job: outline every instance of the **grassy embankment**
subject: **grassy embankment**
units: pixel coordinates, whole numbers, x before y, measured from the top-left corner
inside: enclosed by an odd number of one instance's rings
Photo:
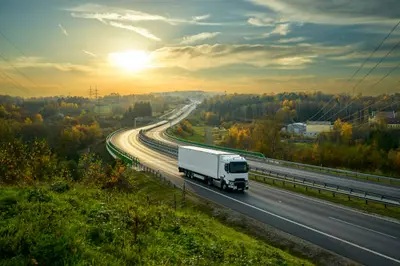
[[[311,265],[308,261],[297,258],[281,250],[268,245],[221,223],[211,217],[194,203],[186,198],[185,204],[181,206],[183,197],[177,190],[151,178],[146,174],[133,171],[125,176],[129,183],[124,185],[125,190],[105,190],[93,187],[88,187],[80,183],[39,184],[34,187],[5,187],[0,189],[0,265]]]

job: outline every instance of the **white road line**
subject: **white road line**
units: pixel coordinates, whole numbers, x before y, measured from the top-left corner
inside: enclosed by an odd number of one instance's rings
[[[292,192],[282,189],[269,186],[264,184],[260,182],[250,180],[250,184],[254,184],[257,186],[261,186],[265,188],[270,190],[277,191],[290,195],[312,201],[322,204],[324,204],[332,207],[349,211],[363,215],[371,217],[385,221],[397,224],[400,224],[400,221],[394,218],[389,217],[385,217],[374,214],[364,212],[354,209],[350,207],[340,205],[331,203],[323,200],[321,200],[311,197],[304,196],[299,193],[296,193]]]
[[[329,217],[330,219],[343,223],[354,226],[355,227],[363,229],[369,231],[385,236],[396,239],[398,237],[395,237],[391,235],[386,234],[375,230],[371,229],[358,225],[348,222],[344,221],[343,220],[332,217]]]
[[[360,249],[371,253],[384,258],[395,262],[400,264],[400,260],[396,259],[380,253],[359,245],[346,240],[340,238],[321,231],[317,229],[308,226],[300,223],[281,216],[270,212],[249,204],[215,191],[200,185],[188,180],[185,181],[189,183],[197,186],[212,192],[236,202],[265,213],[293,224],[297,225],[304,228],[317,233],[344,243]]]

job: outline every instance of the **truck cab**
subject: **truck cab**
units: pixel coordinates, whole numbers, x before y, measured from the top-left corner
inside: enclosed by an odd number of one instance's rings
[[[248,189],[248,175],[249,167],[245,158],[244,158],[239,155],[231,154],[227,155],[222,155],[219,168],[219,180],[215,180],[222,189],[227,190],[227,189],[234,190],[243,190]]]

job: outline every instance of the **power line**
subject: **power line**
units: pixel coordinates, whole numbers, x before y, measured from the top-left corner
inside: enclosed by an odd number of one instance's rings
[[[400,47],[400,41],[395,45],[386,53],[384,57],[383,57],[375,64],[373,68],[371,68],[365,76],[360,80],[359,81],[353,88],[353,91],[363,80],[364,82],[365,78],[369,76],[390,54],[393,50],[395,50],[399,45]]]
[[[21,49],[13,42],[1,31],[0,30],[0,35],[15,49],[19,52],[22,56],[27,58],[27,57]],[[28,78],[27,77],[24,73],[23,76],[32,82],[36,87],[40,87],[38,85]],[[61,84],[56,82],[56,84],[65,89],[65,87]],[[21,72],[17,70],[19,73]]]
[[[348,82],[352,80],[359,72],[362,69],[366,62],[368,62],[371,57],[378,51],[383,44],[391,35],[394,31],[400,24],[400,19],[399,21],[391,30],[384,38],[380,43],[373,51],[368,58],[366,58],[360,66],[353,74],[348,81]],[[355,91],[354,92],[354,87],[353,90],[353,96]]]
[[[361,65],[359,67],[352,75],[348,80],[347,79],[346,85],[356,76],[363,67],[364,66],[366,62],[368,62],[375,53],[376,52],[378,51],[383,44],[391,35],[394,31],[400,24],[400,19],[398,22],[383,39],[379,44],[372,52],[367,59],[365,59]],[[333,96],[318,112],[308,119],[306,120],[310,120],[312,119],[322,111],[333,101],[335,96]],[[353,87],[353,94],[354,96],[355,88],[355,87]]]
[[[26,93],[30,93],[30,90],[25,87],[19,83],[11,77],[4,72],[5,71],[0,70],[0,71],[5,77],[9,79],[14,86],[18,89],[21,90]]]
[[[368,88],[369,90],[373,88],[386,78],[392,73],[400,67],[400,63],[394,67],[387,73],[383,76],[378,81]],[[343,110],[349,106],[355,101],[353,99],[351,102],[346,105],[343,109],[339,110],[340,111],[336,113],[327,119],[328,120],[332,118],[338,114]],[[400,45],[400,40],[397,45],[394,46],[396,47]]]
[[[22,72],[17,68],[6,58],[0,53],[0,58],[1,58],[6,62],[16,71],[22,76],[26,79],[28,80],[37,87],[39,86],[25,74]]]

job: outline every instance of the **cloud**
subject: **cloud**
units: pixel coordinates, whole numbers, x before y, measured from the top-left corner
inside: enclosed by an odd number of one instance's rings
[[[134,26],[111,21],[110,23],[109,21],[109,25],[119,28],[125,29],[128,30],[133,31],[147,38],[157,41],[161,41],[161,39],[154,35],[146,29],[145,28],[137,27]]]
[[[64,35],[67,36],[68,36],[68,33],[64,27],[60,24],[58,24],[58,26],[61,30]]]
[[[77,6],[64,9],[71,12],[71,16],[76,18],[93,19],[98,20],[102,22],[113,21],[128,22],[151,21],[160,21],[168,23],[172,25],[181,24],[185,24],[214,25],[221,25],[221,23],[203,22],[211,16],[208,14],[199,16],[195,16],[190,19],[174,18],[167,17],[155,14],[152,14],[131,9],[122,8],[116,7],[112,7],[103,5],[95,4],[82,4]]]
[[[243,37],[247,40],[255,40],[260,39],[267,38],[271,36],[276,35],[286,36],[290,31],[290,24],[286,23],[287,24],[280,24],[276,25],[274,29],[271,32],[262,34],[261,36],[251,37]]]
[[[371,56],[371,51],[352,51],[352,52],[345,54],[337,56],[334,56],[330,57],[331,60],[346,61],[350,60],[365,59]],[[381,48],[381,49],[377,51],[373,54],[371,58],[382,58],[387,54],[389,50]],[[400,56],[400,52],[399,50],[395,50],[390,54],[391,58],[399,58]]]
[[[97,57],[97,55],[96,54],[86,50],[82,50],[84,53],[92,57]]]
[[[60,63],[46,62],[44,58],[38,57],[19,57],[11,61],[13,67],[18,68],[16,69],[23,68],[47,68],[54,69],[65,72],[91,72],[92,68],[83,65],[79,65],[68,63]],[[9,65],[0,64],[0,69],[9,70],[13,70],[13,68]]]
[[[196,43],[196,42],[208,39],[213,38],[220,34],[220,32],[204,32],[195,35],[187,36],[183,37],[181,44],[189,44]]]
[[[200,21],[210,18],[210,14],[205,14],[207,15],[197,16],[193,17],[193,20],[196,21]]]
[[[274,19],[270,18],[263,18],[251,17],[253,18],[249,18],[247,22],[252,25],[255,26],[261,27],[268,26],[274,26]]]
[[[265,67],[283,69],[295,69],[304,68],[309,64],[314,62],[317,58],[322,57],[344,54],[355,48],[349,45],[345,46],[325,46],[318,44],[276,45],[263,45],[259,44],[253,45],[248,44],[234,45],[216,44],[212,45],[205,44],[194,46],[170,47],[161,48],[152,52],[153,62],[157,62],[159,67],[177,67],[189,70],[195,70],[218,67],[237,64],[244,64],[256,67]]]
[[[281,35],[286,36],[290,31],[290,24],[279,24],[269,33],[263,35],[263,36],[268,37],[272,35]]]
[[[400,1],[396,0],[359,0],[343,1],[321,0],[247,0],[254,3],[254,4],[263,6],[287,18],[291,21],[304,22],[323,24],[343,25],[360,24],[395,23],[400,16]]]
[[[294,43],[301,42],[307,39],[303,37],[296,37],[294,38],[282,39],[278,40],[278,43],[284,43],[282,44],[290,43]]]

